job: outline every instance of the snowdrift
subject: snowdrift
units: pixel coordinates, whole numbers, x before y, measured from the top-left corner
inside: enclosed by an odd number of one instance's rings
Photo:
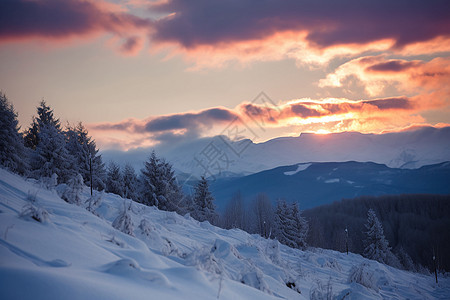
[[[288,248],[275,241],[248,234],[240,230],[224,230],[213,226],[206,222],[200,223],[190,217],[141,205],[111,194],[97,194],[91,201],[87,188],[81,193],[81,205],[69,204],[60,198],[56,189],[48,190],[38,182],[27,180],[0,169],[0,299],[231,299],[338,299],[448,299],[450,295],[450,279],[441,277],[438,285],[434,281],[434,277],[402,271],[365,259],[358,255],[319,249],[304,251]]]

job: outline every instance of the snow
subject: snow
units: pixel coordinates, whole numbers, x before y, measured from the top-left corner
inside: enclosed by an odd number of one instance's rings
[[[332,178],[334,179],[330,179],[323,181],[326,183],[339,183],[340,181],[340,179],[338,178]]]
[[[297,169],[294,171],[283,172],[285,173],[283,174],[289,176],[293,175],[298,174],[296,173],[306,170],[310,165],[311,167],[311,163],[307,163],[305,164],[298,164]]]
[[[112,194],[103,194],[93,213],[85,209],[88,203],[80,205],[70,204],[61,199],[55,190],[47,190],[38,182],[24,179],[0,169],[0,299],[217,299],[321,299],[331,294],[337,299],[416,299],[448,299],[450,294],[450,279],[439,276],[439,284],[435,283],[433,276],[412,273],[395,269],[352,253],[348,254],[314,248],[304,251],[289,248],[275,241],[248,234],[240,230],[224,230],[213,226],[206,222],[201,223],[188,216],[183,216],[134,203]],[[124,212],[124,201],[134,229],[132,237],[112,227],[112,223]],[[90,198],[89,191],[86,187],[80,196],[86,201]],[[42,218],[41,223],[31,216],[36,215]]]

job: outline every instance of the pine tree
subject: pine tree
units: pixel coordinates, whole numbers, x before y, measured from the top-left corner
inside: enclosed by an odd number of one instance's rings
[[[105,182],[106,172],[104,163],[102,162],[102,158],[97,149],[95,141],[88,135],[88,132],[81,122],[73,127],[68,126],[66,131],[67,145],[68,152],[74,157],[73,167],[76,172],[82,175],[85,183],[90,185],[91,166],[92,166],[93,188],[99,190],[103,190],[105,187]]]
[[[174,174],[171,164],[162,159],[159,159],[153,150],[149,159],[145,162],[144,167],[141,171],[141,197],[140,201],[144,204],[151,206],[155,206],[162,210],[174,211],[178,210],[178,204],[182,199],[182,195]]]
[[[121,173],[119,165],[112,161],[111,161],[108,166],[107,170],[106,191],[106,192],[113,193],[118,195],[123,196],[123,185]]]
[[[30,165],[32,174],[35,178],[50,177],[54,174],[57,174],[59,183],[63,183],[68,181],[72,177],[74,173],[70,166],[73,159],[67,151],[65,138],[63,134],[57,130],[57,128],[50,124],[46,124],[41,127],[38,136],[39,142],[31,155],[31,160]]]
[[[365,226],[367,230],[366,232],[366,238],[364,241],[365,248],[363,254],[366,257],[370,259],[376,260],[382,263],[388,263],[388,258],[392,255],[390,249],[388,242],[385,237],[383,228],[381,223],[378,219],[374,210],[369,209],[367,217],[367,222]]]
[[[137,191],[138,185],[138,179],[134,169],[130,164],[126,164],[123,170],[122,174],[123,186],[122,185],[123,191],[122,190],[123,197],[137,201],[138,199]]]
[[[296,248],[300,248],[302,249],[306,248],[307,244],[306,240],[308,235],[309,227],[307,220],[301,216],[301,212],[299,209],[298,204],[299,203],[295,202],[293,203],[292,204],[292,210],[291,208],[292,217],[294,221],[294,231],[296,234],[296,238],[295,243],[297,244]]]
[[[214,199],[211,194],[209,190],[209,186],[207,181],[203,175],[198,183],[195,188],[195,192],[193,201],[194,206],[193,217],[199,221],[208,221],[212,224],[216,223],[218,216],[216,212],[215,213]]]
[[[83,188],[84,185],[83,178],[80,174],[77,174],[68,180],[67,186],[61,197],[63,199],[72,204],[80,205],[82,204],[81,195]]]
[[[38,117],[33,117],[33,121],[29,128],[25,134],[25,145],[32,149],[36,149],[40,141],[39,133],[44,125],[50,125],[55,128],[59,132],[61,132],[61,127],[59,119],[55,119],[53,111],[50,107],[46,105],[46,101],[42,100],[37,108]]]
[[[277,203],[276,216],[275,220],[276,226],[276,231],[275,235],[280,242],[281,243],[293,248],[306,248],[306,241],[308,230],[308,225],[305,219],[301,215],[297,203],[292,203],[289,206],[285,200],[279,200]]]
[[[0,165],[20,174],[25,174],[28,168],[27,159],[28,154],[27,150],[24,146],[22,135],[19,133],[19,129],[17,117],[17,114],[14,110],[13,106],[2,92],[0,92]]]
[[[59,183],[65,183],[76,174],[76,170],[73,169],[74,159],[67,150],[66,145],[66,139],[61,129],[60,121],[54,117],[52,109],[42,100],[40,104],[37,108],[38,117],[34,117],[33,122],[30,128],[26,133],[25,140],[26,145],[33,150],[30,156],[30,161],[31,175],[39,179],[49,178],[55,174],[57,175]]]

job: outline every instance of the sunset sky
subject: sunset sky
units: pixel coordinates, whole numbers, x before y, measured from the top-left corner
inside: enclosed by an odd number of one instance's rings
[[[40,100],[44,98],[64,124],[83,121],[101,148],[128,149],[221,134],[237,120],[245,132],[241,136],[261,141],[280,136],[297,136],[304,131],[321,133],[349,131],[376,133],[401,130],[414,126],[447,126],[450,122],[450,1],[380,0],[375,1],[297,0],[125,0],[121,1],[33,0],[0,0],[0,88],[14,105],[23,129],[28,126]]]

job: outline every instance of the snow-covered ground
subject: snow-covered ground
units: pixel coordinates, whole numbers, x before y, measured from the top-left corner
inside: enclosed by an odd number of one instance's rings
[[[216,299],[327,299],[327,294],[336,299],[450,299],[450,278],[439,278],[439,284],[435,283],[434,277],[399,270],[365,259],[358,255],[318,249],[303,251],[292,249],[255,235],[250,235],[240,230],[225,230],[212,226],[208,222],[200,223],[187,216],[183,216],[134,203],[111,194],[103,195],[101,203],[93,213],[85,209],[86,205],[79,206],[67,203],[60,198],[55,190],[46,190],[38,182],[29,181],[0,169],[0,299]],[[124,208],[128,209],[134,225],[133,236],[125,234],[113,228],[112,224]],[[89,199],[88,188],[82,194],[83,199]],[[31,216],[32,211],[43,222],[38,222]]]

